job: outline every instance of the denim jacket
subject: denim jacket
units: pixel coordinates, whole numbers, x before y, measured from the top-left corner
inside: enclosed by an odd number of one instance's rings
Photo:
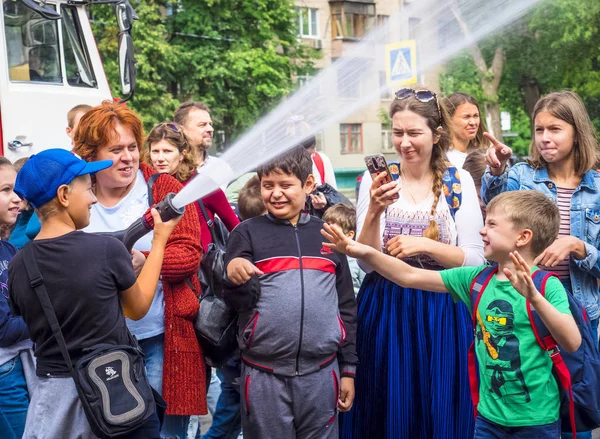
[[[600,174],[592,169],[584,174],[580,183],[573,194],[571,202],[570,224],[571,234],[584,242],[586,254],[585,259],[579,260],[570,257],[570,271],[571,291],[578,300],[584,305],[591,320],[599,319],[600,315],[600,294],[597,280],[600,276],[600,260],[597,255],[600,242]],[[518,163],[511,169],[507,169],[501,176],[492,176],[488,167],[482,179],[481,197],[485,205],[496,195],[504,191],[521,190],[536,190],[545,194],[556,203],[557,199],[557,193],[556,186],[549,177],[547,168],[536,169],[527,163]]]

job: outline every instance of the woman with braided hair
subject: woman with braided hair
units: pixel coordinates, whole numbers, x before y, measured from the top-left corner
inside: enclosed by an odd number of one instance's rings
[[[430,292],[418,292],[398,286],[362,264],[368,274],[358,295],[358,324],[357,345],[360,364],[356,379],[356,397],[354,407],[342,420],[342,438],[373,437],[395,439],[441,438],[458,439],[472,437],[474,421],[467,370],[467,351],[472,338],[468,309],[461,304],[454,304],[448,296]],[[381,185],[384,176],[380,175],[373,180],[367,173],[362,181],[357,210],[357,227],[358,241],[419,267],[437,269],[484,263],[483,245],[479,232],[483,224],[474,182],[466,171],[456,169],[446,159],[449,141],[446,115],[435,94],[429,90],[404,88],[397,92],[389,110],[392,121],[394,147],[400,158],[400,164],[390,166],[391,170],[400,169],[397,181]]]

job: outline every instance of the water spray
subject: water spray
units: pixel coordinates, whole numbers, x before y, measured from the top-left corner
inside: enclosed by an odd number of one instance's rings
[[[452,25],[453,9],[457,6],[455,0],[422,0],[410,4],[389,17],[388,23],[376,28],[361,40],[344,49],[343,55],[285,100],[258,122],[219,157],[228,164],[228,169],[210,166],[210,161],[199,170],[199,175],[178,194],[173,203],[178,206],[202,198],[220,187],[225,186],[233,180],[284,153],[309,137],[340,121],[375,101],[388,91],[388,86],[379,83],[379,72],[385,70],[384,48],[386,44],[405,39],[398,30],[407,27],[410,17],[422,17],[422,21],[417,25],[419,53],[418,73],[420,77],[431,68],[444,62],[475,43],[504,28],[531,10],[542,0],[521,0],[486,2],[483,8],[480,1],[464,0],[460,2],[464,20],[471,29],[470,34],[458,33],[447,36],[444,49],[438,48],[438,17],[448,17],[447,31],[458,30]],[[292,116],[300,116],[308,127],[304,132],[290,135],[289,122]]]
[[[154,222],[151,213],[151,209],[155,208],[158,212],[163,222],[184,214],[186,205],[195,202],[198,198],[194,196],[183,198],[180,194],[168,193],[163,200],[147,209],[145,213],[138,219],[131,224],[127,229],[114,232],[101,232],[97,234],[112,236],[122,241],[130,253],[135,243],[142,237],[154,229]],[[219,189],[223,181],[233,179],[233,172],[229,166],[209,161],[202,168],[207,168],[209,172],[202,175],[198,174],[187,184],[202,188],[207,194]],[[217,179],[211,178],[211,176],[217,176]]]
[[[437,44],[437,17],[451,17],[456,4],[453,0],[443,3],[438,0],[425,0],[409,5],[390,17],[388,24],[376,28],[341,57],[280,104],[225,151],[218,163],[208,160],[195,177],[177,195],[171,194],[155,206],[165,221],[183,213],[185,206],[225,186],[236,178],[279,156],[309,137],[365,107],[388,91],[388,87],[379,83],[379,71],[383,70],[383,47],[394,39],[399,39],[398,30],[409,16],[425,17],[419,26],[423,31],[419,37],[421,51],[418,69],[420,75],[429,69],[449,59],[456,54],[520,18],[542,0],[520,0],[506,3],[501,1],[490,7],[482,9],[474,0],[465,0],[462,4],[465,10],[463,18],[472,28],[471,33],[449,38],[443,50],[433,50]],[[149,210],[126,230],[111,234],[120,238],[130,251],[135,242],[153,228],[152,219]],[[355,95],[359,98],[350,100],[346,97]]]

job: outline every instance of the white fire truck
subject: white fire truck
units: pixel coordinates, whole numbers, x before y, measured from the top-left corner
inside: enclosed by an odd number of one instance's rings
[[[51,147],[70,148],[70,140],[66,134],[66,116],[69,109],[78,104],[97,105],[104,100],[113,99],[96,44],[86,9],[93,8],[95,4],[113,4],[119,31],[119,62],[123,100],[129,99],[133,94],[135,83],[135,65],[131,35],[132,21],[137,18],[128,0],[3,0],[0,21],[0,153],[13,161]]]

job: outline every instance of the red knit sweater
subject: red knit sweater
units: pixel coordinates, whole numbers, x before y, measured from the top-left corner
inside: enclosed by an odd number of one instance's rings
[[[200,287],[197,276],[202,250],[198,238],[200,231],[200,225],[194,206],[188,206],[182,219],[176,227],[167,242],[161,274],[164,295],[165,315],[165,333],[163,371],[163,385],[162,396],[168,402],[167,415],[198,415],[207,413],[206,394],[205,365],[202,350],[195,335],[193,323],[199,308],[198,298],[185,281],[190,278],[195,289],[200,293]],[[164,173],[158,178],[153,186],[153,197],[155,202],[159,202],[170,192],[178,193],[183,187],[176,179]],[[145,164],[140,164],[140,168],[146,181],[157,171]]]

